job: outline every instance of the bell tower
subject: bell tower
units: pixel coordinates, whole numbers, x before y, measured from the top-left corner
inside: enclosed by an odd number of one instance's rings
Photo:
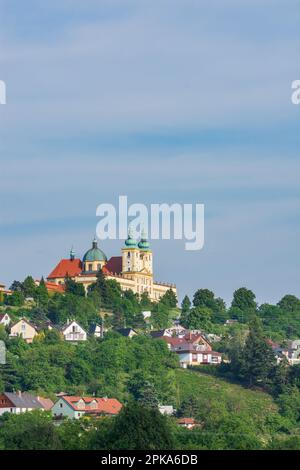
[[[125,247],[122,248],[122,272],[125,273],[135,272],[139,270],[139,252],[136,240],[134,238],[131,228],[129,228],[128,237],[125,242]]]

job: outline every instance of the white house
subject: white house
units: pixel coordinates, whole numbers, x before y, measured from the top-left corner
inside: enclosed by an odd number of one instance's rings
[[[9,315],[6,313],[2,314],[0,314],[0,324],[6,326],[7,326],[11,323],[11,319]]]
[[[34,396],[26,392],[19,392],[15,393],[9,392],[5,392],[2,394],[0,394],[0,415],[6,412],[10,413],[19,414],[24,412],[31,411],[36,409],[47,410],[51,408],[53,404],[50,399]]]
[[[57,402],[53,406],[51,411],[54,418],[59,419],[67,418],[74,419],[78,419],[85,415],[94,416],[102,416],[100,415],[112,416],[116,415],[120,412],[122,405],[117,399],[111,398],[113,399],[106,398],[90,397],[68,396],[65,395],[60,397]]]
[[[85,341],[87,340],[87,334],[85,330],[75,321],[71,321],[71,322],[64,326],[61,330],[65,340],[70,342]]]

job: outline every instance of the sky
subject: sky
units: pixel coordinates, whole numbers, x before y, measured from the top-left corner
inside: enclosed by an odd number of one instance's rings
[[[185,251],[184,240],[153,241],[155,279],[176,283],[180,298],[200,288],[208,288],[230,303],[234,290],[243,286],[253,289],[259,303],[276,302],[288,292],[300,297],[299,241],[300,237],[300,158],[300,107],[291,103],[291,82],[300,78],[299,53],[300,40],[299,25],[300,4],[296,1],[256,0],[79,0],[26,1],[0,0],[0,77],[7,85],[7,105],[0,105],[0,280],[9,286],[14,279],[22,279],[30,273],[34,278],[46,277],[60,259],[67,257],[72,244],[79,258],[90,247],[97,225],[96,208],[100,203],[116,204],[119,195],[127,195],[129,203],[203,203],[205,207],[205,245],[201,251]],[[100,241],[100,246],[108,256],[119,255],[123,241]]]

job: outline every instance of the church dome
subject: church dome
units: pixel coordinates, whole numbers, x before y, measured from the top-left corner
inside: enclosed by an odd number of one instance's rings
[[[150,250],[150,245],[148,240],[147,239],[145,231],[143,230],[141,239],[139,243],[138,244],[138,248],[141,250],[147,251]]]
[[[125,242],[126,247],[131,248],[135,248],[137,247],[137,243],[136,240],[132,239],[133,238],[128,237]]]
[[[94,238],[92,248],[88,250],[85,254],[83,258],[83,262],[87,262],[102,261],[107,262],[107,258],[105,254],[102,250],[98,248],[97,240],[95,239]]]
[[[137,242],[134,238],[133,231],[131,226],[129,226],[128,234],[128,238],[125,241],[125,246],[128,248],[137,248]]]

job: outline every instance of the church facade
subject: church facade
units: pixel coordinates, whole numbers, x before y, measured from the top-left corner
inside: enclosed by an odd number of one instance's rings
[[[153,254],[146,236],[143,233],[141,239],[138,243],[130,233],[121,251],[123,255],[112,257],[108,260],[106,255],[99,247],[96,239],[93,240],[92,247],[85,254],[82,260],[76,257],[72,248],[69,259],[62,259],[49,275],[47,281],[56,285],[64,286],[66,276],[73,279],[74,281],[83,285],[87,291],[89,286],[97,281],[97,273],[101,268],[107,279],[113,279],[117,281],[123,290],[130,290],[140,295],[144,292],[148,292],[149,298],[153,301],[158,301],[170,288],[177,295],[176,285],[172,284],[155,282],[153,275]]]

